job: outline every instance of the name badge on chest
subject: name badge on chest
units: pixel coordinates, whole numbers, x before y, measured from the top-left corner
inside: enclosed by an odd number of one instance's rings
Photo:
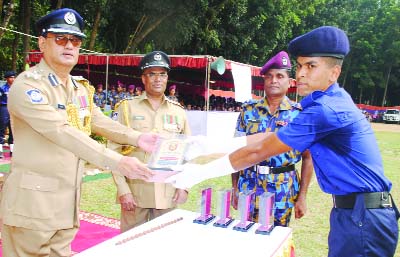
[[[256,168],[257,173],[260,174],[265,175],[270,174],[270,168],[269,166],[265,166],[257,165]]]

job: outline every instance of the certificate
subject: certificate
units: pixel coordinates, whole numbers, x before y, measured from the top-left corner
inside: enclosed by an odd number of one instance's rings
[[[170,168],[174,166],[183,164],[185,151],[187,150],[187,144],[185,140],[187,138],[183,135],[180,134],[171,136],[170,138],[159,138],[156,144],[156,150],[152,154],[148,163],[148,167],[153,170],[157,171],[156,175],[154,175],[148,182],[163,182],[168,177],[178,173],[178,172]]]

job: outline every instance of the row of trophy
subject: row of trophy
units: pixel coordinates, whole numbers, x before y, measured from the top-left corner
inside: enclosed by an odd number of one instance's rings
[[[273,193],[266,192],[259,196],[259,221],[260,226],[257,228],[255,233],[260,234],[270,234],[274,227],[275,194]],[[238,209],[240,218],[240,222],[233,227],[233,229],[238,231],[247,232],[255,223],[249,220],[255,200],[255,192],[251,191],[252,192],[241,193],[239,194],[238,205]],[[217,227],[227,228],[234,220],[231,216],[230,212],[231,198],[232,191],[229,189],[218,191],[218,206],[217,210],[219,218],[213,225]],[[208,224],[217,217],[211,213],[211,206],[212,188],[206,188],[202,190],[200,216],[193,221],[194,223],[203,224]]]

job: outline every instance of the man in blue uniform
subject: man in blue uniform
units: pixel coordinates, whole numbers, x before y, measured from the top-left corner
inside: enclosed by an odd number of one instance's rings
[[[105,106],[106,102],[106,94],[103,90],[103,86],[102,84],[98,84],[96,88],[96,92],[95,92],[93,97],[94,103],[95,105],[99,107],[103,110]]]
[[[116,90],[116,86],[115,85],[111,85],[109,92],[106,93],[108,93],[107,97],[108,99],[108,103],[111,107],[111,109],[114,109],[115,105],[117,102],[116,97],[118,94]]]
[[[305,151],[303,154],[293,149],[288,152],[277,155],[262,161],[256,165],[239,172],[232,174],[232,184],[234,191],[232,205],[237,210],[238,192],[254,191],[256,195],[254,209],[252,215],[252,220],[256,222],[258,221],[259,196],[266,192],[275,193],[275,205],[274,226],[288,226],[290,221],[293,208],[295,207],[295,218],[301,218],[306,211],[306,194],[312,175],[312,163],[309,151]],[[260,75],[264,76],[264,84],[265,98],[258,100],[251,100],[243,105],[237,121],[236,130],[236,134],[241,135],[251,135],[266,132],[275,132],[284,127],[297,116],[301,109],[299,104],[290,100],[286,95],[287,91],[291,84],[292,80],[290,76],[291,64],[288,55],[285,51],[281,51],[267,62],[260,71]],[[301,176],[301,181],[294,165],[302,159]]]
[[[345,32],[335,27],[323,26],[296,38],[289,43],[289,53],[297,57],[296,77],[299,94],[306,96],[301,102],[303,109],[287,126],[257,142],[247,139],[250,144],[222,158],[204,165],[191,164],[180,167],[183,172],[168,179],[177,187],[186,188],[205,179],[228,174],[250,166],[266,158],[294,149],[301,151],[310,150],[318,183],[323,191],[332,195],[333,203],[330,218],[330,231],[328,241],[330,257],[355,256],[393,256],[397,245],[399,212],[390,193],[392,183],[384,176],[382,161],[378,146],[370,124],[354,103],[348,93],[338,85],[337,80],[340,74],[343,60],[350,50],[349,41]]]
[[[10,122],[10,118],[9,113],[7,108],[8,96],[8,95],[10,88],[14,81],[16,75],[16,71],[7,71],[4,76],[7,82],[7,83],[1,86],[0,89],[0,158],[4,158],[3,147],[3,146],[5,142],[5,136],[7,127],[9,132],[8,136],[8,140],[7,141],[10,148],[10,155],[12,155],[13,145],[13,137]]]
[[[135,95],[138,96],[142,95],[143,91],[143,88],[141,86],[137,86],[135,89]]]

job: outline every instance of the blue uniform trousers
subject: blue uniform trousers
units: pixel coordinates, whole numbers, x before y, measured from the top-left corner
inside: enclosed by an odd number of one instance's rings
[[[392,208],[366,209],[363,194],[357,195],[355,204],[353,209],[349,209],[333,208],[330,217],[330,231],[328,240],[329,248],[329,257],[344,257],[348,256],[355,257],[390,257],[394,256],[398,239],[398,221],[399,215],[396,207]]]
[[[0,144],[4,144],[5,142],[5,133],[7,126],[9,129],[9,133],[8,144],[13,144],[13,137],[11,129],[10,118],[8,110],[6,105],[2,105],[1,107],[0,105]]]

